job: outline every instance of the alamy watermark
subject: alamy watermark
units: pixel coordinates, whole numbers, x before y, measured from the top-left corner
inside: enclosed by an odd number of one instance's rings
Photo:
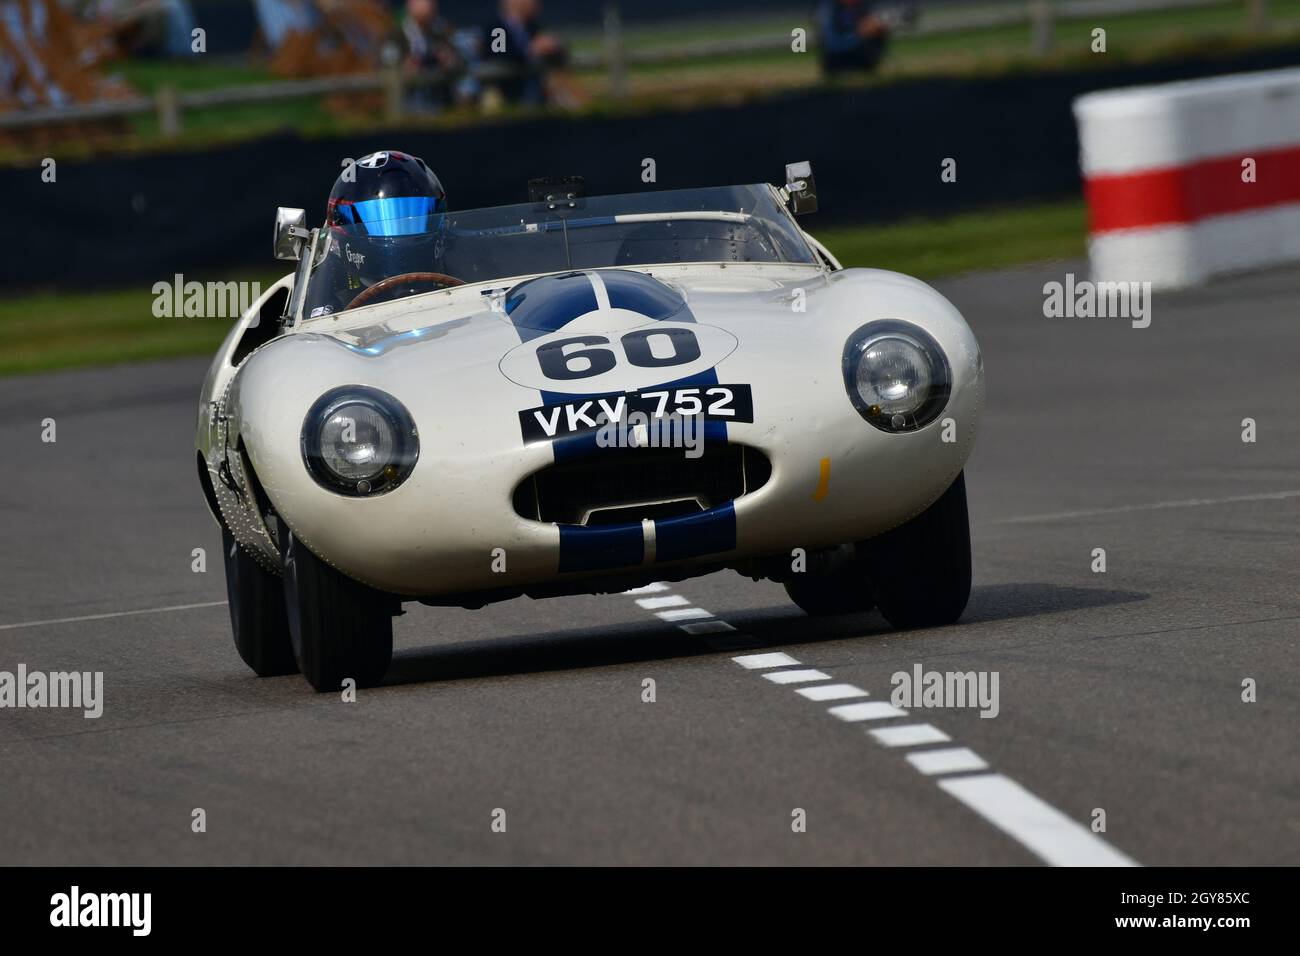
[[[596,444],[602,448],[683,448],[688,459],[698,458],[702,455],[705,435],[705,416],[673,413],[657,416],[633,409],[623,418],[611,419],[602,413],[599,417],[601,423],[596,433]]]
[[[891,677],[891,704],[902,709],[949,708],[980,708],[980,718],[995,718],[1000,711],[999,694],[1000,673],[983,671],[953,672],[925,671],[918,662],[911,671],[897,671]]]
[[[238,319],[263,295],[259,282],[212,282],[186,281],[183,274],[176,273],[172,281],[160,281],[154,284],[151,290],[154,296],[153,315],[158,318],[197,318]]]
[[[151,924],[152,894],[147,892],[99,893],[83,892],[74,884],[67,893],[57,893],[51,896],[50,925],[57,928],[89,927],[93,928],[114,927],[130,928],[134,937],[150,936]]]
[[[54,672],[28,671],[26,665],[19,663],[15,672],[0,671],[0,708],[25,709],[58,708],[82,709],[84,719],[97,719],[103,714],[103,672]]]
[[[1147,328],[1151,323],[1151,283],[1131,281],[1121,282],[1094,282],[1087,280],[1076,281],[1074,273],[1066,273],[1065,282],[1051,281],[1043,285],[1043,316],[1050,318],[1129,318],[1133,328]]]

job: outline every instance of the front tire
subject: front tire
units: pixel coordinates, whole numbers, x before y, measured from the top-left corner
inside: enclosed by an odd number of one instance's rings
[[[830,573],[820,574],[805,572],[786,582],[784,586],[791,600],[810,616],[820,616],[869,612],[874,606],[874,599],[871,587],[861,562],[856,558],[848,561]]]
[[[319,559],[290,532],[285,551],[284,592],[293,651],[303,675],[317,691],[338,691],[345,679],[353,678],[358,686],[372,685],[381,680],[392,659],[392,617],[384,595],[346,576]]]
[[[876,604],[889,623],[898,628],[918,628],[948,625],[957,622],[965,608],[970,594],[971,562],[968,512],[963,472],[959,474],[954,482],[934,504],[904,525],[862,543],[857,546],[875,590]]]
[[[222,527],[223,555],[229,607],[234,642],[241,658],[260,677],[280,676],[295,673],[298,669],[291,644],[282,583],[277,576],[261,567],[235,540],[228,530]]]

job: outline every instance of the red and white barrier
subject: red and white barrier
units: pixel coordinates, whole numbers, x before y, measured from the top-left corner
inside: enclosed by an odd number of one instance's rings
[[[1090,256],[1093,281],[1149,281],[1158,288],[1195,286],[1218,274],[1300,261],[1300,68],[1091,93],[1074,101],[1090,220]]]

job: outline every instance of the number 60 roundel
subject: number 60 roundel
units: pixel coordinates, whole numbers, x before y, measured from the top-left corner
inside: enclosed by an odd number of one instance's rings
[[[577,394],[599,394],[643,388],[691,376],[714,367],[734,351],[738,343],[732,334],[715,326],[654,324],[626,331],[604,332],[581,332],[561,330],[529,341],[509,351],[499,364],[503,374],[516,384],[541,390]]]

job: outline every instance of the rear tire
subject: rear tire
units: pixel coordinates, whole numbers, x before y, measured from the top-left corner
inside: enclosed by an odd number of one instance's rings
[[[222,532],[224,565],[232,630],[235,645],[241,658],[260,677],[280,676],[299,672],[290,639],[282,582],[279,577],[266,570],[241,548],[224,526]]]
[[[858,553],[862,556],[875,591],[876,603],[884,617],[896,628],[918,628],[948,625],[958,621],[965,608],[970,594],[971,564],[969,525],[964,476],[962,472],[939,499],[924,512],[898,528],[859,544]]]
[[[293,651],[302,674],[317,691],[338,691],[345,679],[352,678],[359,687],[374,684],[381,680],[392,659],[392,616],[385,596],[337,571],[318,558],[289,531],[285,553],[284,594]]]

